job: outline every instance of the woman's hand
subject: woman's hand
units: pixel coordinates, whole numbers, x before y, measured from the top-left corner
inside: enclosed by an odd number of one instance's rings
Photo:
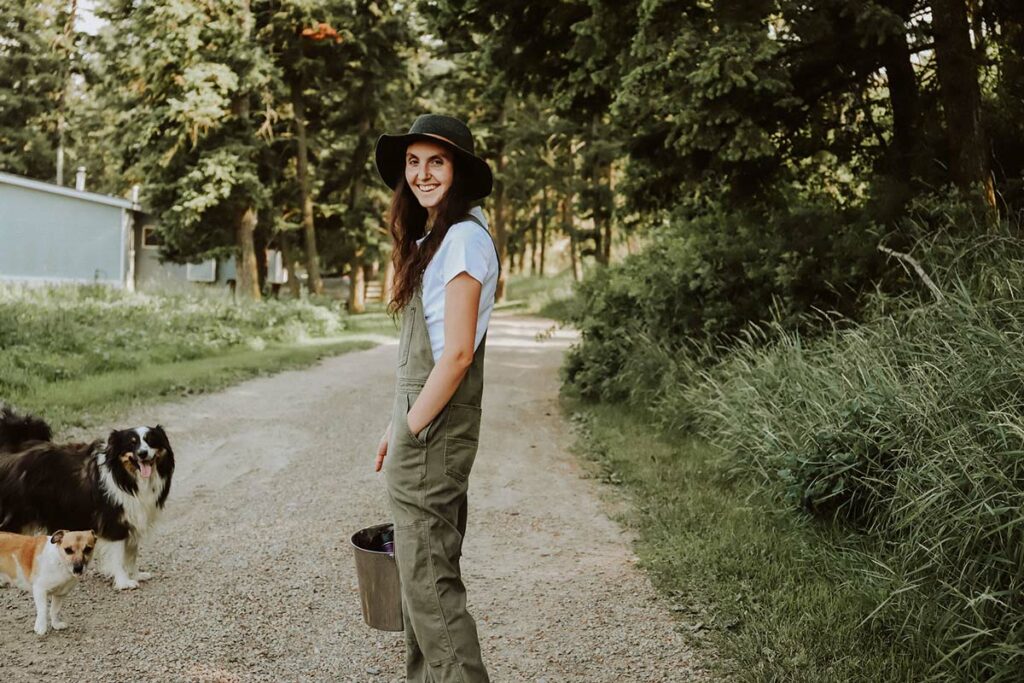
[[[388,448],[388,439],[391,429],[391,424],[390,422],[382,437],[378,445],[377,455],[376,459],[375,470],[377,472],[381,471],[384,459],[386,457]]]

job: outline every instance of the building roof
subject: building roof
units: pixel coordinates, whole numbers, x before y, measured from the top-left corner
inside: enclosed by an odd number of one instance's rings
[[[17,175],[0,172],[0,184],[6,184],[59,195],[111,206],[138,211],[142,210],[140,205],[123,198],[85,191],[81,191],[68,187],[40,181]]]

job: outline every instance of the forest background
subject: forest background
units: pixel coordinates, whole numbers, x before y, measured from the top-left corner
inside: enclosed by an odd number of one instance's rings
[[[515,271],[546,274],[546,249],[563,239],[578,295],[563,313],[582,333],[565,366],[566,389],[583,400],[587,440],[613,478],[640,495],[657,493],[640,523],[663,548],[647,559],[666,586],[700,592],[713,611],[737,615],[708,626],[736,677],[763,680],[1017,680],[1024,651],[1024,357],[1020,218],[1024,203],[1024,4],[1013,0],[622,0],[368,2],[364,0],[97,2],[103,28],[93,35],[74,30],[77,2],[0,0],[0,169],[50,181],[86,164],[95,189],[121,195],[139,183],[143,205],[158,216],[168,258],[182,261],[229,253],[240,259],[239,293],[260,298],[263,246],[277,246],[306,272],[309,291],[321,291],[321,272],[348,270],[356,283],[370,261],[388,261],[381,218],[387,202],[369,160],[377,134],[405,129],[415,113],[440,109],[468,121],[498,180],[488,208],[501,255]],[[679,448],[611,456],[594,418],[595,405],[627,406]],[[719,546],[699,568],[679,538],[696,532],[691,479],[720,492]],[[748,529],[724,526],[742,508]]]

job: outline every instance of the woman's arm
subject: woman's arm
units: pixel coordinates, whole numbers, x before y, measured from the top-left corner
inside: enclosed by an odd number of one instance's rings
[[[409,430],[415,435],[438,415],[453,395],[473,361],[479,302],[482,288],[481,283],[465,271],[452,278],[445,287],[444,328],[444,350],[428,377],[424,387],[408,413],[407,419]]]

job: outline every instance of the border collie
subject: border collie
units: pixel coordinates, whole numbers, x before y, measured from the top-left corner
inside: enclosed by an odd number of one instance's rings
[[[100,542],[102,571],[113,578],[115,588],[120,590],[136,588],[139,582],[152,576],[137,569],[137,553],[140,542],[156,520],[168,497],[174,468],[174,455],[162,426],[113,430],[105,442],[55,444],[49,426],[39,418],[19,416],[7,407],[0,411],[0,531],[30,533],[41,530],[50,533],[63,529],[93,529]]]

